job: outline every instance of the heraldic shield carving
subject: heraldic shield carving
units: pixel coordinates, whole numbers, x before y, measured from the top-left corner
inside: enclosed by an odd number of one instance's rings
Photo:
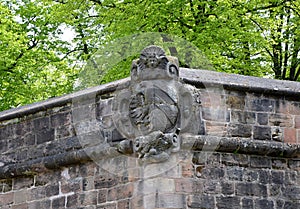
[[[114,122],[117,129],[123,136],[125,140],[121,141],[117,146],[118,151],[124,154],[134,156],[139,158],[143,161],[151,163],[160,162],[167,160],[172,152],[180,151],[181,141],[180,135],[189,131],[190,121],[193,114],[192,96],[189,90],[184,84],[180,82],[178,61],[176,57],[166,56],[164,50],[157,46],[149,46],[142,51],[139,59],[133,61],[131,69],[131,79],[129,88],[121,91],[116,95],[113,107],[114,115]]]

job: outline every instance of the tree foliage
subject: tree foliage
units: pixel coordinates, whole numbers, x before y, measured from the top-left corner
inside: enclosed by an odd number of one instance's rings
[[[162,0],[158,1],[144,0],[50,0],[5,0],[0,5],[0,110],[67,93],[71,91],[78,76],[78,71],[95,53],[100,48],[112,41],[125,36],[148,32],[156,32],[174,35],[183,38],[198,47],[213,65],[215,70],[246,75],[258,76],[297,81],[300,76],[300,0],[235,0]],[[118,64],[102,78],[105,82],[128,75],[130,58]],[[63,40],[62,35],[66,29],[72,31],[69,41]]]
[[[49,6],[36,4],[30,1],[15,2],[11,1],[6,4],[0,4],[0,98],[0,110],[11,108],[56,96],[72,91],[74,80],[77,74],[77,70],[70,67],[68,61],[59,57],[59,53],[64,52],[66,45],[57,37],[58,33],[57,29],[59,24],[51,15],[51,9]]]
[[[216,70],[246,75],[259,76],[290,80],[298,80],[300,71],[299,66],[300,51],[299,47],[300,1],[274,0],[240,0],[236,1],[224,0],[210,0],[206,1],[198,0],[168,0],[154,1],[122,0],[118,1],[110,0],[84,0],[80,2],[86,6],[78,8],[72,11],[80,12],[83,18],[79,18],[79,22],[84,20],[85,24],[97,25],[102,27],[97,34],[101,37],[106,37],[101,41],[106,42],[128,35],[147,32],[159,32],[176,35],[183,38],[197,46],[212,63]],[[62,4],[66,8],[70,7],[65,5],[76,5],[74,0],[64,0]],[[92,55],[95,51],[95,44],[88,46]],[[89,34],[96,34],[90,30]],[[89,14],[92,10],[94,15]]]
[[[187,0],[183,1],[179,0],[147,1],[126,0],[117,2],[113,1],[90,0],[96,4],[103,24],[106,25],[105,32],[114,38],[128,34],[151,31],[175,34],[195,44],[210,59],[217,70],[255,76],[266,76],[281,79],[298,80],[300,71],[299,66],[300,50],[299,45],[300,1],[274,0],[252,0],[248,1],[244,0],[233,1],[227,0],[213,0],[205,1]]]

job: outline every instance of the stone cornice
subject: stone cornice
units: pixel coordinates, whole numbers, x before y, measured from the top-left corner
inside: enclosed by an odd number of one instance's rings
[[[296,96],[292,99],[297,99],[296,97],[297,95],[300,101],[300,82],[288,81],[256,77],[231,74],[213,71],[180,68],[180,77],[187,83],[194,85],[199,85],[204,87],[215,86],[223,86],[224,89],[262,93],[274,95],[289,96]]]
[[[222,137],[201,135],[183,135],[182,138],[183,143],[181,152],[210,152],[231,153],[252,155],[261,156],[267,156],[277,158],[289,158],[294,160],[300,156],[300,145],[283,143],[271,141],[255,140],[250,140],[245,138]],[[55,169],[92,160],[89,156],[93,155],[93,159],[98,158],[98,159],[105,158],[112,158],[122,154],[117,152],[115,148],[111,147],[103,149],[102,145],[76,150],[36,159],[20,163],[13,163],[0,167],[0,179],[11,178],[21,176],[28,176],[34,175],[39,172],[43,172],[49,169]],[[218,144],[215,148],[214,144]],[[214,149],[210,150],[211,146]],[[207,149],[203,146],[207,146]]]

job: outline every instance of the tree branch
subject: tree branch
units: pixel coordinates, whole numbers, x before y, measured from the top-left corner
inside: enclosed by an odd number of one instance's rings
[[[249,18],[261,31],[265,31],[264,28],[262,28],[260,24],[255,20],[253,18]],[[265,35],[264,36],[266,39]]]
[[[63,0],[53,0],[54,2],[62,4],[65,4],[68,3]]]
[[[290,6],[286,5],[285,7],[292,10],[294,12],[300,17],[300,15],[299,11],[298,11],[294,8]],[[297,6],[295,5],[294,5],[295,7]]]
[[[285,34],[285,46],[284,51],[283,64],[282,75],[282,79],[286,79],[286,75],[288,63],[288,59],[289,57],[288,55],[289,51],[289,47],[288,42],[290,35],[289,30],[287,30]],[[291,14],[289,8],[287,11],[288,15],[287,17],[286,24],[289,25],[290,21],[290,16]]]
[[[281,6],[287,2],[291,1],[289,0],[284,0],[284,1],[276,3],[272,3],[266,6],[257,7],[252,9],[248,9],[247,12],[247,13],[250,12],[255,12],[261,10],[266,10],[278,7],[279,6]]]
[[[300,65],[299,61],[300,63],[299,59],[298,62],[296,69],[297,72],[294,79],[295,81],[298,80],[298,79],[300,75]]]
[[[77,48],[72,50],[71,50],[67,52],[64,56],[65,57],[63,57],[59,60],[61,61],[65,59],[71,54],[77,51],[80,51],[84,49]]]

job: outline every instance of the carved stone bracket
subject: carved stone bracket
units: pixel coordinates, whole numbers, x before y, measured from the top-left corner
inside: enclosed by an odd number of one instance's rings
[[[171,152],[175,152],[179,150],[181,145],[180,134],[189,131],[189,123],[193,110],[192,105],[193,99],[189,90],[179,80],[179,71],[178,60],[174,57],[166,56],[164,50],[157,46],[149,46],[142,51],[139,59],[133,61],[131,71],[131,83],[129,89],[123,90],[116,96],[113,109],[115,113],[114,120],[117,130],[127,139],[120,142],[117,148],[119,152],[129,155],[135,156],[147,162],[161,162],[167,160]]]

